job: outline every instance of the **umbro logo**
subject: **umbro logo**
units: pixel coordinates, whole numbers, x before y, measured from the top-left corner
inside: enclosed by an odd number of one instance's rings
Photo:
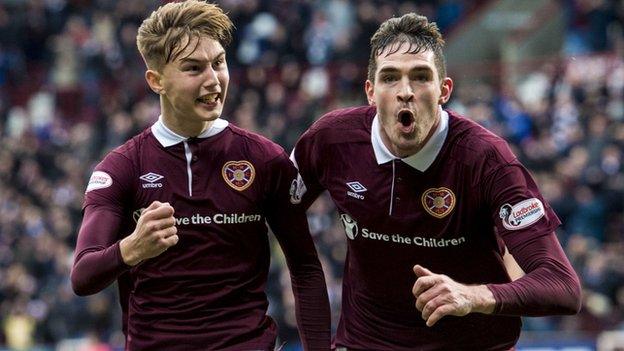
[[[138,177],[142,180],[146,181],[150,183],[153,183],[163,178],[164,178],[164,176],[151,172]]]
[[[138,178],[148,183],[143,183],[142,186],[144,188],[160,188],[162,187],[162,183],[155,183],[158,181],[164,178],[164,176],[151,172],[148,173],[143,175]]]
[[[363,186],[360,182],[356,181],[352,181],[354,182],[347,182],[346,184],[351,191],[348,190],[347,193],[348,196],[361,200],[364,200],[364,196],[359,193],[367,192],[367,188]]]

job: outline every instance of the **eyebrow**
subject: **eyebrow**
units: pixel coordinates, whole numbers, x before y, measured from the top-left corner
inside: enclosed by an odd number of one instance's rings
[[[185,58],[180,59],[180,63],[200,63],[205,61],[207,60],[202,59],[187,57]],[[226,55],[225,51],[221,51],[212,59],[207,61],[213,61],[222,57]]]
[[[400,71],[397,67],[388,66],[381,69],[380,68],[379,74],[384,73],[395,73]],[[415,67],[414,67],[409,70],[410,72],[415,71],[423,71],[432,72],[431,68],[427,66],[417,66]]]

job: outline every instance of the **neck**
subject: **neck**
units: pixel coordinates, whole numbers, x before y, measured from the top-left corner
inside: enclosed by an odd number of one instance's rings
[[[198,121],[193,121],[183,120],[179,118],[176,118],[172,112],[165,108],[164,109],[161,103],[162,119],[165,126],[175,133],[181,136],[189,138],[199,136],[203,132],[209,129],[213,125],[214,121],[204,121],[200,120]]]
[[[175,133],[181,136],[189,138],[198,136],[202,133],[207,130],[213,125],[214,121],[201,121],[197,123],[192,124],[184,123],[180,121],[173,118],[168,118],[163,114],[163,122],[165,126]]]
[[[436,118],[427,135],[419,146],[418,152],[419,151],[427,144],[427,143],[431,138],[435,132],[437,130],[440,123],[441,118],[438,111],[437,116],[437,118]]]

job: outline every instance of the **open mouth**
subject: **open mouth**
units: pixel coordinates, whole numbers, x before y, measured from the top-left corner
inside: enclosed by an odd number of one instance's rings
[[[221,94],[219,93],[211,93],[202,96],[196,99],[197,102],[209,105],[213,105],[217,103],[221,98]]]
[[[414,115],[412,111],[407,109],[403,109],[399,111],[398,116],[398,120],[401,125],[401,131],[405,133],[409,133],[413,132],[415,123],[415,119]]]

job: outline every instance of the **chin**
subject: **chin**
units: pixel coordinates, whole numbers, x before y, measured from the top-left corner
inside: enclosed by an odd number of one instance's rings
[[[419,144],[418,139],[416,136],[399,134],[393,141],[397,146],[409,148]]]
[[[401,138],[394,143],[398,150],[409,151],[417,149],[419,144],[416,140],[412,139],[407,140],[403,138]]]
[[[198,114],[203,121],[213,121],[217,119],[222,115],[221,111],[212,111],[209,113],[204,112]]]

